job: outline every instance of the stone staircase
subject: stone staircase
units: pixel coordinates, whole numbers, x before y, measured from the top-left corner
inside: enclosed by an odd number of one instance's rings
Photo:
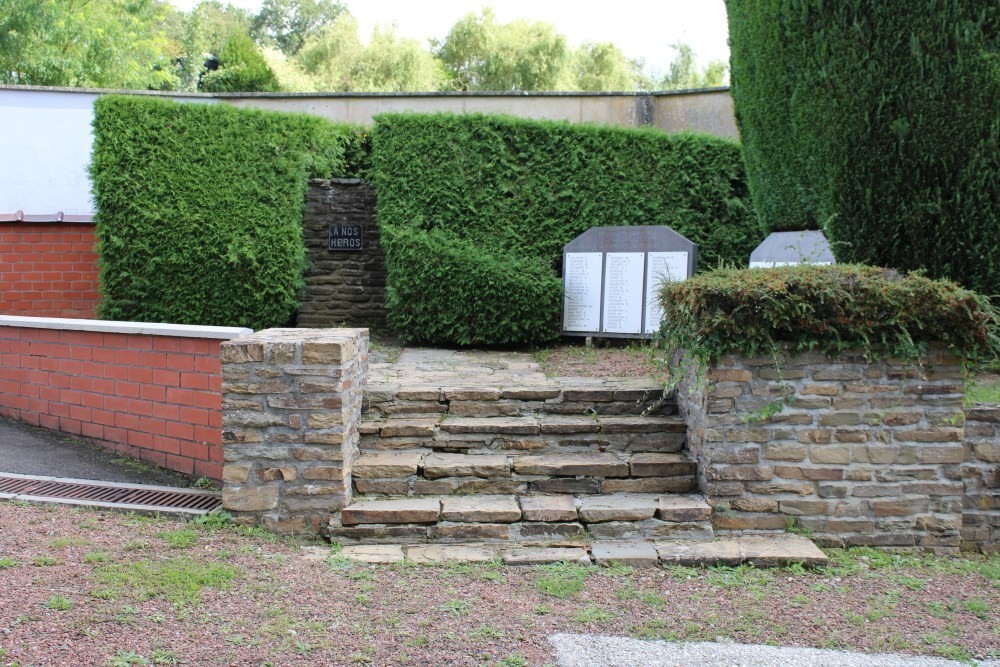
[[[685,425],[677,415],[673,396],[664,396],[662,386],[645,379],[555,378],[523,374],[509,385],[504,378],[441,377],[389,378],[381,383],[376,369],[365,390],[360,450],[352,466],[354,500],[329,524],[328,537],[345,544],[449,542],[576,543],[611,540],[712,540],[711,508],[697,495],[697,464],[685,453]]]

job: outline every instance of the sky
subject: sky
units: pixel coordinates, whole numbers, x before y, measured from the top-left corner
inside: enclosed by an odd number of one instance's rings
[[[712,60],[728,61],[727,29],[724,0],[617,0],[597,2],[593,0],[415,0],[346,0],[347,8],[358,20],[362,37],[367,38],[374,26],[395,24],[398,35],[417,39],[424,43],[430,38],[443,39],[453,24],[468,12],[478,13],[485,6],[491,6],[499,21],[505,23],[520,18],[551,23],[574,47],[585,42],[611,41],[630,58],[642,58],[651,70],[665,73],[675,53],[669,45],[679,41],[690,44],[701,66]],[[232,4],[256,12],[262,0],[228,0]],[[179,9],[190,9],[198,0],[170,0]]]

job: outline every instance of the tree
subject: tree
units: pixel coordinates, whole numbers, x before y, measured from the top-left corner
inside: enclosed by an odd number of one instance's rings
[[[665,90],[688,89],[694,89],[723,86],[726,82],[727,68],[725,63],[721,61],[710,61],[702,71],[697,70],[695,60],[695,54],[691,46],[681,42],[670,45],[678,54],[670,64],[669,71],[660,82],[660,86]]]
[[[416,40],[398,38],[393,29],[375,29],[367,46],[363,45],[358,34],[357,22],[350,14],[345,12],[302,47],[295,60],[320,90],[335,91],[390,92],[439,90],[447,78],[441,63]]]
[[[168,41],[161,28],[162,23],[173,10],[162,0],[3,0],[0,13],[0,82],[35,85],[135,88],[157,87],[172,76],[168,66]]]
[[[219,69],[207,73],[202,77],[200,89],[209,92],[275,92],[279,89],[277,78],[251,38],[243,32],[233,32],[218,53]]]
[[[346,11],[345,6],[332,0],[264,0],[260,11],[253,20],[251,34],[262,45],[275,44],[285,55],[292,55],[298,52],[304,43]]]
[[[991,260],[1000,252],[1000,63],[997,56],[1000,13],[996,0],[858,0],[844,4],[815,0],[728,0],[733,72],[733,94],[754,205],[765,229],[821,227],[830,239],[838,261],[862,262],[902,269],[924,269],[932,278],[947,277],[988,294],[1000,294],[1000,265]]]
[[[494,12],[485,8],[479,16],[469,13],[454,25],[444,41],[437,45],[436,54],[442,60],[452,79],[451,87],[458,90],[500,91],[519,90],[566,90],[572,87],[572,55],[565,38],[548,23],[518,20],[508,24],[497,24]]]
[[[627,59],[620,49],[610,43],[585,43],[574,53],[574,64],[576,83],[575,88],[581,91],[631,91],[639,88],[642,67],[641,63]]]

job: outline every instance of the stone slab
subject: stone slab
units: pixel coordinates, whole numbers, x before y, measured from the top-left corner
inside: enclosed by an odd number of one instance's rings
[[[520,501],[523,520],[527,521],[546,522],[576,521],[578,517],[573,495],[555,495],[553,496],[521,496]]]
[[[601,433],[677,433],[686,431],[686,425],[682,419],[674,417],[612,416],[601,416],[600,421]]]
[[[591,558],[583,547],[524,547],[507,550],[503,556],[504,565],[540,565],[561,562],[577,563],[587,565],[591,564]]]
[[[358,524],[395,524],[418,523],[434,523],[438,521],[442,505],[438,499],[426,499],[415,498],[411,499],[364,501],[352,504],[341,511],[341,522],[346,526]]]
[[[366,479],[396,479],[408,477],[416,474],[422,458],[421,453],[405,452],[386,452],[380,453],[364,454],[355,459],[352,470],[353,476]]]
[[[594,418],[587,416],[578,417],[570,416],[546,416],[541,419],[540,430],[542,434],[564,434],[587,433],[596,433],[600,431],[600,424]]]
[[[637,453],[632,456],[630,460],[631,476],[636,477],[665,477],[691,475],[697,474],[697,463],[685,455],[677,453]]]
[[[623,496],[595,496],[582,499],[578,507],[578,514],[581,520],[588,523],[619,521],[640,521],[652,518],[656,514],[657,505],[656,498],[652,496]]]
[[[346,546],[342,548],[338,555],[348,559],[360,562],[377,564],[384,563],[395,563],[404,561],[404,553],[401,545],[364,545]]]
[[[638,567],[651,567],[659,564],[659,557],[653,544],[648,542],[632,541],[625,542],[599,542],[594,544],[592,548],[592,555],[597,565],[606,566],[614,564]]]
[[[498,548],[484,545],[421,545],[407,547],[406,559],[412,563],[425,564],[465,563],[489,562],[498,556]]]
[[[775,534],[758,537],[741,537],[736,540],[740,548],[743,561],[762,567],[780,566],[798,562],[807,565],[815,565],[822,564],[828,561],[828,557],[814,544],[807,538],[799,535],[789,534]]]
[[[521,520],[521,510],[514,496],[495,496],[473,495],[471,496],[456,496],[443,498],[441,502],[442,506],[441,519],[447,521],[470,523],[509,523]]]
[[[705,521],[711,519],[712,509],[703,499],[686,496],[661,496],[657,502],[656,517],[664,521],[685,522]]]
[[[482,455],[448,454],[435,453],[425,457],[423,464],[423,475],[430,479],[471,476],[486,478],[505,477],[510,475],[510,463],[506,456],[500,455]]]
[[[539,425],[538,420],[532,417],[466,418],[449,418],[440,424],[441,430],[450,433],[464,433],[468,434],[477,433],[515,435],[534,435],[539,433]]]
[[[380,434],[382,438],[403,436],[414,437],[433,437],[437,424],[437,419],[391,419],[383,422],[380,429]]]
[[[656,541],[654,545],[663,563],[687,566],[714,565],[719,564],[731,566],[736,566],[743,560],[740,548],[735,540],[709,541],[679,541]]]
[[[627,477],[629,473],[629,465],[612,453],[593,452],[580,454],[560,454],[514,457],[513,462],[514,471],[519,474],[569,477],[580,476],[613,477]]]

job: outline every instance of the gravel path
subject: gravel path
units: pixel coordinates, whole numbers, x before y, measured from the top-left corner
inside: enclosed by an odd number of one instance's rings
[[[726,641],[984,660],[1000,656],[1000,556],[951,558],[896,555],[870,549],[831,555],[831,565],[820,569],[690,568],[505,567],[496,563],[440,566],[358,564],[299,542],[232,527],[217,528],[98,510],[0,502],[0,666],[175,664],[219,667],[277,665],[536,667],[557,664],[551,635],[615,636],[674,642]],[[588,666],[615,663],[592,657]]]
[[[958,667],[969,664],[946,659],[880,654],[864,654],[820,649],[727,643],[673,643],[591,635],[556,634],[548,639],[555,649],[558,667],[690,667],[786,667],[792,665],[799,667]],[[1000,667],[1000,661],[979,662],[979,667]]]

